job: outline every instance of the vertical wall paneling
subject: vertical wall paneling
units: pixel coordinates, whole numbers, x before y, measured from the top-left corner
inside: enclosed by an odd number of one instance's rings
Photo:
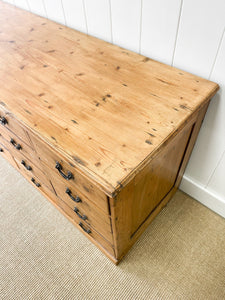
[[[184,0],[183,5],[175,53],[174,62],[175,66],[193,73],[207,78],[209,76],[216,53],[219,42],[224,28],[225,12],[225,0],[219,0],[208,1],[204,0]]]
[[[214,104],[217,105],[217,109],[216,120],[214,122],[210,122],[215,126],[211,130],[214,137],[215,144],[217,149],[211,148],[211,157],[217,156],[216,157],[218,160],[213,165],[215,166],[217,162],[217,167],[214,172],[208,183],[209,189],[213,190],[217,193],[221,194],[221,197],[224,197],[225,202],[225,116],[225,57],[225,32],[223,38],[219,52],[211,75],[211,79],[216,81],[220,84],[221,90],[219,94],[217,95],[218,99],[217,103]],[[216,156],[214,152],[219,152]],[[212,127],[211,125],[209,122],[209,126]]]
[[[68,0],[62,0],[65,16],[67,26],[68,26],[77,30],[83,32],[87,33],[86,18],[84,9],[84,5],[83,0],[78,0],[74,1]]]
[[[65,20],[64,13],[62,5],[62,1],[60,0],[44,0],[44,4],[45,4],[46,11],[48,18],[62,24],[65,24]],[[37,0],[39,1],[41,0]]]
[[[165,0],[143,0],[142,19],[141,47],[141,54],[168,64],[171,64],[173,55],[176,37],[179,17],[180,17],[182,0],[175,0],[171,1]]]
[[[118,0],[111,0],[111,4],[112,26],[112,31],[113,43],[130,50],[137,52],[139,52],[140,42],[141,17],[141,0],[122,0],[124,1]]]
[[[216,169],[214,174],[210,181],[208,188],[210,190],[214,193],[218,194],[220,196],[218,197],[223,197],[225,204],[225,183],[224,185],[225,179],[225,151],[224,153],[221,160],[220,161],[217,168]]]
[[[31,11],[32,12],[36,14],[41,16],[46,17],[46,12],[43,0],[27,0]]]
[[[225,35],[223,35],[223,39],[220,47],[210,79],[216,82],[220,85],[220,90],[217,94],[212,100],[209,107],[198,138],[190,160],[185,173],[188,176],[206,186],[212,173],[217,165],[225,148],[225,78]]]
[[[104,40],[110,42],[112,41],[111,34],[111,30],[110,9],[110,4],[109,0],[84,0],[87,20],[88,34],[95,36]]]
[[[27,0],[14,0],[14,4],[18,7],[23,8],[21,9],[29,10],[29,6]]]

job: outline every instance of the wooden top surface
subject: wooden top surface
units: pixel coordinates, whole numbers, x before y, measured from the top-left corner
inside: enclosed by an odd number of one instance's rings
[[[128,182],[130,177],[142,164],[148,160],[158,147],[186,121],[196,109],[198,109],[214,95],[218,88],[217,84],[152,60],[142,56],[81,33],[14,7],[10,5],[0,2],[0,76],[1,80],[0,91],[0,102],[29,127],[47,142],[72,159],[75,165],[85,174],[98,182],[108,194],[116,190],[123,182]]]

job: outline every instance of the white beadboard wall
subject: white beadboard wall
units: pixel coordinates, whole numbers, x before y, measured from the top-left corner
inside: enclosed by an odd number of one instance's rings
[[[220,84],[221,89],[211,103],[190,160],[184,175],[180,188],[219,214],[225,217],[225,0],[112,0],[7,0],[7,2],[60,23],[128,49],[211,80],[215,81]]]

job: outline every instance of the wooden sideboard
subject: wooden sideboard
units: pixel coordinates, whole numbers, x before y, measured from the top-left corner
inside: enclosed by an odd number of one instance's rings
[[[196,139],[210,100],[219,88],[217,84],[129,51],[32,14],[4,3],[0,1],[0,79],[0,154],[4,157],[26,178],[115,263],[118,263],[154,218],[172,197],[178,187]]]

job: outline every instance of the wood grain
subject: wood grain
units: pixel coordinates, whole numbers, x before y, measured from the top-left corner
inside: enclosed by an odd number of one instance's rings
[[[114,239],[116,258],[120,261],[137,239],[159,212],[171,198],[177,189],[183,174],[189,156],[194,145],[199,129],[204,117],[207,108],[207,104],[200,112],[195,112],[192,120],[182,129],[178,130],[177,134],[168,141],[161,150],[143,170],[138,173],[116,197],[110,199],[112,224]]]
[[[105,201],[105,205],[107,205],[107,210],[104,211],[104,205],[100,206],[100,210],[98,206],[99,204],[97,200],[95,202],[96,198],[91,199],[91,202],[84,194],[80,192],[80,190],[76,188],[74,184],[72,184],[68,181],[62,179],[54,173],[51,169],[44,165],[44,168],[48,175],[49,180],[50,180],[55,191],[58,197],[62,200],[73,210],[78,208],[78,214],[82,216],[86,215],[87,219],[84,221],[92,227],[106,239],[111,243],[113,243],[112,231],[111,226],[111,220],[108,211],[108,203],[109,202]],[[67,187],[70,190],[72,197],[76,198],[78,196],[81,201],[77,203],[71,199],[71,197],[66,193]]]
[[[144,57],[122,49],[41,18],[19,10],[1,2],[1,17],[3,21],[0,52],[1,56],[0,76],[7,81],[7,87],[1,88],[0,93],[10,111],[15,114],[34,131],[38,131],[46,142],[53,144],[60,151],[66,151],[66,155],[79,157],[83,164],[75,163],[78,167],[89,176],[93,177],[111,195],[123,180],[129,178],[129,173],[137,168],[142,161],[157,149],[170,133],[176,130],[203,102],[207,102],[218,88],[216,84],[192,75],[148,59]],[[14,105],[18,102],[22,105]]]
[[[141,234],[172,196],[178,187],[195,142],[210,100],[219,88],[217,84],[128,51],[52,22],[25,12],[0,2],[0,16],[3,20],[0,35],[0,74],[2,81],[0,88],[0,142],[3,146],[1,153],[36,187],[70,220],[117,264]],[[53,5],[52,0],[48,0],[49,6]]]

